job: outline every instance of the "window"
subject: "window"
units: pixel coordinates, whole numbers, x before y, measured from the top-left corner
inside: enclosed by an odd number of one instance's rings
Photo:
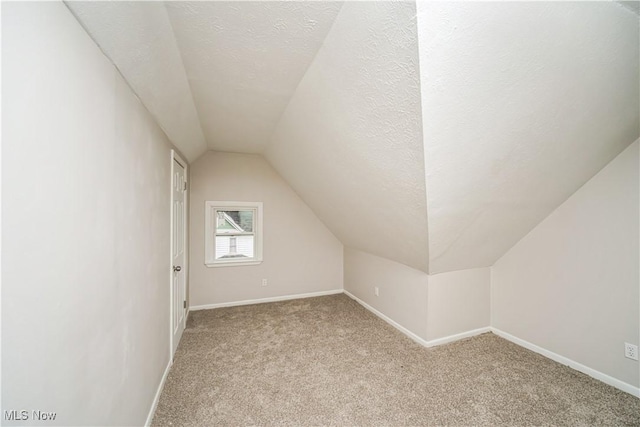
[[[210,267],[241,265],[254,265],[262,262],[262,202],[241,202],[207,201],[205,209],[205,264]]]

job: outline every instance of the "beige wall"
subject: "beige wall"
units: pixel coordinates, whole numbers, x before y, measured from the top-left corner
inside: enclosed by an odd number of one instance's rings
[[[490,268],[478,268],[438,274],[429,276],[428,294],[427,339],[433,340],[481,328],[487,328],[490,324]]]
[[[427,293],[428,275],[423,272],[393,261],[350,248],[345,248],[344,255],[344,289],[383,314],[418,336],[422,339],[427,340]],[[379,288],[379,296],[375,296],[374,291],[375,286]]]
[[[431,275],[393,261],[350,248],[345,248],[344,265],[344,282],[345,290],[427,342],[471,331],[489,326],[490,294],[490,270],[486,268],[474,269]],[[374,295],[376,286],[379,290],[379,296]]]
[[[636,387],[640,384],[638,362],[624,358],[623,343],[640,344],[639,285],[639,149],[636,141],[587,183],[500,259],[492,269],[492,326]]]
[[[22,3],[2,4],[2,184],[2,409],[55,411],[60,425],[143,425],[169,360],[169,281],[170,143],[110,62],[88,36],[62,2]]]
[[[342,266],[343,246],[289,186],[260,155],[222,153],[210,151],[193,163],[191,169],[191,214],[190,306],[197,306],[342,289]],[[205,203],[207,201],[234,201],[263,202],[264,239],[262,264],[253,266],[206,267],[204,263],[204,217]],[[268,286],[261,287],[262,278],[268,279]]]

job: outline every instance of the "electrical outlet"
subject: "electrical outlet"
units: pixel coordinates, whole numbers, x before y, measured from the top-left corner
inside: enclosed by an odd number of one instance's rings
[[[374,287],[374,292],[375,296],[379,296],[379,289],[378,287]]]
[[[263,287],[268,285],[268,281],[265,277],[265,279],[262,279],[262,285]]]
[[[625,343],[625,357],[638,361],[638,346],[633,344]]]

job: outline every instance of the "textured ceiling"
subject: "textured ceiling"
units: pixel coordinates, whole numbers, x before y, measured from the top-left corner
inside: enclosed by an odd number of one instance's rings
[[[299,85],[272,137],[265,154],[268,159],[345,245],[367,251],[426,271],[428,262],[427,224],[422,142],[417,37],[415,22],[415,4],[408,2],[347,2],[343,7],[316,58]]]
[[[341,7],[342,2],[166,2],[167,8],[193,93],[193,97],[200,116],[202,127],[211,150],[258,153],[262,151],[302,77],[315,56]]]
[[[121,72],[173,142],[191,161],[207,149],[262,153],[344,244],[433,273],[490,265],[617,154],[640,135],[638,2],[417,2],[233,2],[72,2],[66,4]]]
[[[430,269],[432,273],[492,265],[496,260],[615,156],[639,137],[639,40],[637,16],[613,3],[605,2],[521,2],[501,3],[449,2],[419,2],[419,15],[421,80],[429,227]]]
[[[65,3],[90,35],[118,68],[129,84],[171,140],[191,162],[207,149],[205,138],[202,132],[181,58],[163,2],[95,1],[70,1]]]

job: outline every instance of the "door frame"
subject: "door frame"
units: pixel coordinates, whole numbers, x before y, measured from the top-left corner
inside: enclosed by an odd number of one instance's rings
[[[175,344],[173,343],[174,337],[173,330],[174,306],[173,281],[174,277],[173,268],[173,249],[174,245],[173,226],[174,217],[173,212],[173,185],[175,162],[178,162],[184,169],[186,187],[185,191],[184,210],[183,214],[185,219],[183,232],[184,240],[184,268],[185,272],[184,289],[185,301],[187,298],[187,293],[189,274],[188,275],[189,256],[189,252],[187,244],[188,240],[187,235],[189,221],[187,215],[187,208],[189,201],[189,184],[188,165],[174,149],[171,149],[171,154],[170,181],[169,185],[170,195],[170,214],[169,233],[170,237],[169,264],[169,290],[170,296],[169,300],[170,304],[169,317],[169,333],[170,337],[169,344],[170,361],[173,361],[174,353],[173,349]],[[186,328],[186,322],[189,312],[189,305],[187,304],[182,326],[183,330]]]

